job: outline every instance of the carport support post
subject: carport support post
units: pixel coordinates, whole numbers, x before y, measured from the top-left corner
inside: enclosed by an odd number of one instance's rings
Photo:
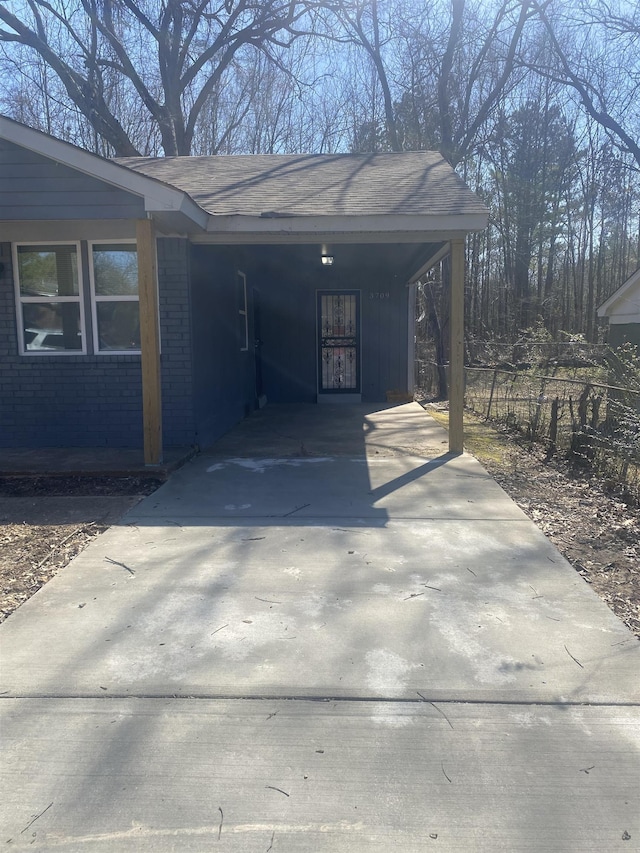
[[[464,368],[464,284],[465,262],[465,244],[463,239],[451,240],[450,315],[450,344],[449,363],[450,367],[449,386],[449,452],[459,454],[463,452]]]
[[[159,465],[162,461],[162,422],[160,354],[157,265],[155,231],[152,219],[140,219],[136,223],[141,356],[143,417],[144,459],[146,465]]]

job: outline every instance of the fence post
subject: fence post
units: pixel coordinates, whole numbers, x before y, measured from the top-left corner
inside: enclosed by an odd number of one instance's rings
[[[578,401],[578,423],[573,423],[573,433],[571,447],[571,453],[577,461],[584,465],[590,465],[592,460],[592,442],[587,430],[587,412],[589,396],[592,390],[591,385],[587,384]]]
[[[549,444],[547,452],[547,459],[549,459],[556,453],[557,449],[558,420],[559,418],[559,398],[557,395],[552,402],[551,409],[549,431]]]
[[[489,420],[493,399],[497,377],[497,369],[494,369],[489,401],[486,414],[486,420]]]
[[[540,389],[536,403],[535,413],[532,420],[531,431],[531,441],[535,442],[539,433],[542,410],[542,405],[546,399],[545,395],[546,379],[542,376]]]

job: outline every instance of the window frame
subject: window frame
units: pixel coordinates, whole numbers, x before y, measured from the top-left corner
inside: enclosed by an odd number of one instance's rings
[[[104,302],[135,302],[140,306],[139,290],[136,296],[127,295],[105,296],[97,295],[96,290],[94,260],[94,245],[133,245],[138,255],[137,242],[135,238],[124,238],[122,239],[96,239],[87,241],[87,246],[92,324],[92,333],[93,351],[96,356],[127,355],[140,355],[141,347],[137,349],[102,349],[100,346],[97,304]]]
[[[34,357],[63,357],[87,355],[88,351],[87,345],[88,341],[84,299],[84,279],[81,240],[49,240],[45,241],[22,241],[12,242],[11,246],[15,300],[18,347],[19,356]],[[19,262],[19,247],[39,247],[53,246],[67,246],[75,248],[78,280],[78,294],[71,296],[41,297],[27,297],[22,295],[20,287]],[[79,330],[82,344],[81,348],[70,350],[29,350],[25,343],[25,331],[23,305],[40,303],[77,303],[79,307]]]
[[[241,319],[240,338],[240,352],[249,352],[249,347],[248,309],[247,290],[247,276],[242,270],[236,270],[236,291],[238,295],[238,314]]]

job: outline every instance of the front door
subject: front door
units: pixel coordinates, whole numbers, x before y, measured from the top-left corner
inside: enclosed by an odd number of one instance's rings
[[[360,291],[335,291],[319,291],[317,297],[318,341],[319,345],[318,356],[319,395],[349,395],[360,394]]]

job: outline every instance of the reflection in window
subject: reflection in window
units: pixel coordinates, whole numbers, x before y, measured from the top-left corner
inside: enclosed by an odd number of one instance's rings
[[[96,306],[97,322],[99,333],[99,349],[104,350],[116,351],[131,350],[140,350],[139,310],[138,301],[134,302],[98,302]]]
[[[16,264],[19,322],[22,331],[21,336],[21,353],[60,353],[84,351],[80,294],[80,277],[78,267],[78,253],[76,244],[16,245]]]
[[[80,330],[80,306],[76,303],[52,303],[23,303],[24,347],[25,351],[35,351],[39,350],[50,351],[82,350],[82,338]]]
[[[136,246],[132,244],[94,244],[92,248],[95,289],[96,296],[138,296],[138,271]]]
[[[94,302],[94,324],[96,340],[96,350],[104,352],[128,352],[140,350],[137,253],[135,244],[121,243],[94,243],[91,247],[92,278]]]

